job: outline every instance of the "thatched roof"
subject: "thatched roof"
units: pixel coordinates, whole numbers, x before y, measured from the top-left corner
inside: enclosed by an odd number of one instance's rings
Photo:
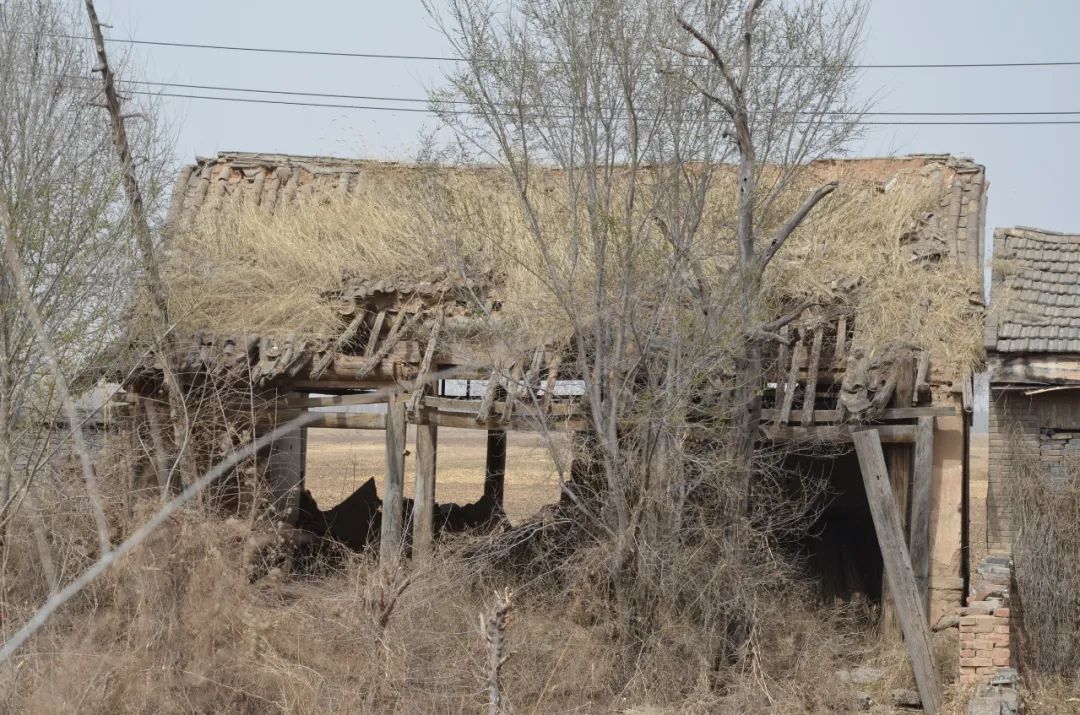
[[[431,168],[397,163],[323,157],[224,152],[184,168],[174,190],[169,216],[173,237],[168,276],[182,335],[193,336],[188,357],[192,367],[225,362],[261,381],[300,376],[333,351],[354,315],[366,312],[357,334],[389,328],[390,320],[373,324],[377,313],[411,315],[456,301],[459,318],[478,296],[535,328],[529,349],[541,347],[552,333],[552,326],[541,326],[543,295],[488,295],[494,275],[506,286],[506,267],[493,265],[486,244],[465,245],[469,251],[481,245],[472,274],[451,270],[424,252],[436,244],[415,247],[434,229],[456,230],[443,215],[427,217],[414,206]],[[862,330],[888,332],[899,313],[908,323],[915,298],[925,304],[931,330],[908,326],[903,340],[925,349],[955,338],[956,326],[969,327],[969,297],[978,287],[957,285],[956,266],[976,277],[981,270],[986,181],[982,165],[949,155],[919,155],[894,158],[822,161],[810,167],[813,181],[838,179],[849,200],[831,199],[792,240],[774,266],[775,282],[794,295],[853,295],[852,286],[860,285],[869,302]],[[521,229],[519,211],[498,170],[481,168],[435,169],[443,195],[466,195],[463,226],[480,225],[489,244]],[[974,348],[964,345],[952,363],[968,365],[975,359],[982,327],[975,327]],[[953,266],[952,271],[911,271],[911,266]],[[211,311],[198,303],[213,292],[216,303]],[[947,303],[940,320],[930,303]],[[281,242],[292,240],[292,252],[282,256]],[[892,283],[874,274],[896,272]],[[242,243],[258,233],[256,248]],[[919,283],[930,272],[939,283]],[[418,334],[428,329],[422,320],[414,325]],[[879,204],[883,215],[867,218]],[[453,324],[453,306],[446,321]]]

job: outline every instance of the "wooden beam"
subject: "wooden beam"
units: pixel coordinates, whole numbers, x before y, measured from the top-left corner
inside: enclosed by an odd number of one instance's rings
[[[823,327],[819,325],[813,329],[813,337],[809,363],[807,369],[806,386],[804,394],[801,417],[801,423],[806,424],[813,423],[818,371],[823,340]]]
[[[380,564],[390,565],[397,561],[402,545],[404,466],[405,456],[406,418],[404,402],[399,401],[389,404],[386,419],[385,450],[386,461],[381,520]]]
[[[438,426],[426,418],[428,410],[423,409],[419,412],[422,420],[416,427],[416,479],[413,514],[413,558],[419,563],[425,563],[431,560],[433,550]]]
[[[484,485],[484,496],[491,498],[497,505],[501,512],[503,506],[506,463],[506,450],[507,436],[504,430],[488,430],[487,437]]]
[[[258,420],[258,424],[263,425],[279,424],[303,415],[311,415],[313,420],[306,426],[321,428],[338,428],[380,430],[386,429],[386,414],[379,413],[339,412],[335,411],[319,412],[309,412],[302,410],[283,409],[265,416]]]
[[[934,416],[919,417],[915,438],[909,544],[913,569],[925,612],[929,613],[928,586],[930,545],[929,540],[929,527],[933,472]]]
[[[925,407],[895,407],[883,409],[878,416],[879,421],[916,419],[922,417],[938,417],[955,416],[957,412],[954,406],[927,406]],[[818,424],[835,422],[841,418],[838,410],[815,410],[813,415],[814,423]],[[761,422],[770,422],[775,419],[776,409],[762,409]],[[789,418],[791,422],[803,424],[801,414],[792,414]]]
[[[461,414],[478,415],[481,405],[481,400],[425,396],[423,402],[425,406],[438,409],[438,411]],[[554,403],[544,413],[549,416],[562,417],[585,417],[580,402],[576,401]],[[492,412],[501,414],[505,403],[501,401],[495,401],[492,405]]]
[[[890,485],[880,438],[877,429],[855,431],[852,436],[857,454],[863,481],[884,563],[889,590],[892,595],[903,633],[905,645],[913,668],[924,711],[930,715],[938,715],[943,698],[934,660],[929,630],[902,528],[899,513]]]
[[[532,419],[519,417],[507,422],[497,417],[479,421],[471,414],[453,413],[439,411],[430,415],[429,419],[442,427],[472,429],[526,431],[539,431],[543,430],[558,431],[581,431],[590,429],[588,421],[582,417],[554,417],[549,419],[537,418]]]
[[[991,383],[1050,384],[1071,384],[1080,383],[1080,361],[1075,354],[1057,355],[1053,354],[1012,356],[999,354],[990,354],[986,360]]]
[[[380,393],[335,395],[316,397],[311,397],[304,395],[293,395],[285,399],[285,407],[299,409],[318,407],[325,407],[359,405],[378,404],[388,403],[393,397]]]
[[[853,441],[851,428],[843,425],[833,426],[803,427],[764,427],[765,436],[775,442],[824,442],[849,443]],[[880,433],[881,441],[892,444],[914,443],[916,429],[915,425],[883,425],[873,428]]]

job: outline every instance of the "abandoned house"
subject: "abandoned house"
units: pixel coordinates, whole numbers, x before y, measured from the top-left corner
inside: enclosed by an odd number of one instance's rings
[[[982,165],[943,154],[896,158],[818,162],[811,167],[815,178],[838,181],[855,198],[848,217],[859,229],[807,227],[814,240],[792,241],[777,258],[778,284],[797,285],[799,275],[814,273],[815,283],[799,288],[792,300],[812,299],[768,355],[770,374],[763,396],[760,441],[803,446],[786,457],[792,471],[827,477],[837,498],[821,518],[818,543],[810,547],[827,595],[882,599],[882,558],[852,445],[852,429],[870,425],[878,429],[926,620],[933,623],[963,602],[969,568],[966,517],[978,518],[969,498],[968,440],[973,404],[972,374],[981,366],[983,238],[987,183]],[[251,419],[196,431],[196,464],[207,464],[233,447],[249,429],[263,430],[317,408],[309,426],[385,431],[387,461],[381,487],[380,551],[384,558],[396,553],[406,518],[413,520],[412,550],[425,559],[432,553],[438,427],[487,430],[486,473],[477,475],[477,493],[498,505],[513,482],[506,482],[506,431],[538,428],[573,433],[587,428],[581,396],[559,393],[557,383],[577,379],[564,336],[552,331],[543,339],[498,350],[479,344],[483,336],[469,327],[477,310],[511,310],[481,274],[461,276],[435,264],[420,275],[367,275],[361,265],[321,287],[320,332],[261,324],[245,331],[243,309],[220,323],[201,318],[198,286],[185,308],[196,324],[178,334],[177,377],[187,392],[210,389],[250,406],[238,411]],[[224,152],[185,168],[176,184],[169,216],[175,234],[201,247],[187,279],[196,284],[235,238],[212,229],[219,216],[255,221],[353,220],[363,230],[365,196],[376,186],[395,192],[422,169],[396,164],[317,157]],[[153,446],[136,467],[141,485],[157,486],[165,471],[157,453],[169,441],[162,366],[144,352],[124,381],[140,443]],[[303,431],[275,442],[266,463],[266,484],[285,519],[298,519],[304,482],[305,438]],[[1065,317],[1044,330],[1028,320],[1008,318],[993,349],[1005,357],[1041,346],[1049,353],[1080,347],[1080,330]],[[416,492],[410,514],[403,511],[404,451],[417,454]],[[991,471],[990,540],[1008,538],[1007,513],[996,505]],[[1051,412],[1039,427],[1063,429],[1080,425]],[[1041,238],[1024,232],[1008,235],[1008,247],[1036,244]],[[466,395],[450,395],[443,388],[448,377],[470,384]],[[384,412],[358,412],[348,408],[371,403],[386,404]],[[1065,288],[1044,270],[1043,288]],[[1057,405],[1061,395],[1048,392],[1037,404]],[[329,216],[350,200],[358,212]],[[1000,374],[1020,374],[1007,360]],[[415,441],[406,447],[407,423]],[[1063,317],[1080,307],[1058,309]]]

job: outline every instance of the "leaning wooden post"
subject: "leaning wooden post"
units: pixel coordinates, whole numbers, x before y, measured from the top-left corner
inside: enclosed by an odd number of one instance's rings
[[[929,613],[929,593],[928,589],[929,567],[929,525],[933,470],[934,416],[919,417],[915,437],[909,545],[914,573],[920,592],[924,609]]]
[[[398,559],[402,543],[404,463],[406,424],[405,403],[399,400],[388,403],[385,429],[386,461],[384,491],[382,503],[380,554],[380,562],[385,565],[389,565]]]
[[[924,711],[932,715],[939,713],[943,697],[934,661],[930,635],[895,499],[890,485],[879,433],[874,428],[852,433],[868,501],[884,563],[887,581],[920,694]]]
[[[413,512],[413,557],[417,562],[424,563],[430,560],[433,551],[437,445],[438,426],[429,417],[427,409],[421,409],[416,429],[416,477],[415,498]]]
[[[499,511],[502,511],[504,498],[504,488],[506,465],[506,432],[502,430],[488,430],[487,435],[487,442],[484,487],[484,496],[493,500],[497,506]]]
[[[905,534],[910,534],[908,516],[910,500],[912,465],[912,447],[908,444],[888,445],[885,450],[891,487],[896,503],[902,529]],[[912,403],[915,387],[915,366],[912,358],[905,357],[896,364],[896,382],[892,402],[894,407],[907,407]],[[894,639],[899,638],[900,633],[892,600],[886,591],[882,605],[882,632]]]

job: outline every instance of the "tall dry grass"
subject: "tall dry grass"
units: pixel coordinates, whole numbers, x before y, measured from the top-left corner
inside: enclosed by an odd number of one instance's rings
[[[857,687],[837,680],[836,671],[860,663],[896,664],[850,607],[822,607],[791,564],[775,557],[763,541],[717,533],[684,545],[669,544],[651,560],[656,570],[648,608],[620,613],[606,584],[610,545],[598,541],[549,564],[547,573],[498,567],[478,559],[486,541],[470,538],[443,544],[433,565],[389,578],[367,556],[345,553],[316,577],[273,571],[252,583],[244,558],[259,525],[196,507],[183,512],[86,590],[0,670],[0,708],[7,712],[172,713],[478,712],[487,702],[488,654],[478,618],[491,604],[493,583],[513,589],[514,601],[506,631],[508,657],[500,677],[506,712],[602,712],[646,706],[664,711],[793,713],[842,711],[855,702]],[[47,595],[25,524],[16,523],[3,545],[3,628],[10,633]],[[49,538],[65,580],[84,567],[94,543],[93,526],[83,504],[50,507]],[[120,534],[145,517],[154,503],[142,503],[127,520],[120,476],[128,466],[118,462],[107,475],[113,524]],[[625,620],[651,613],[636,639],[626,639]]]

